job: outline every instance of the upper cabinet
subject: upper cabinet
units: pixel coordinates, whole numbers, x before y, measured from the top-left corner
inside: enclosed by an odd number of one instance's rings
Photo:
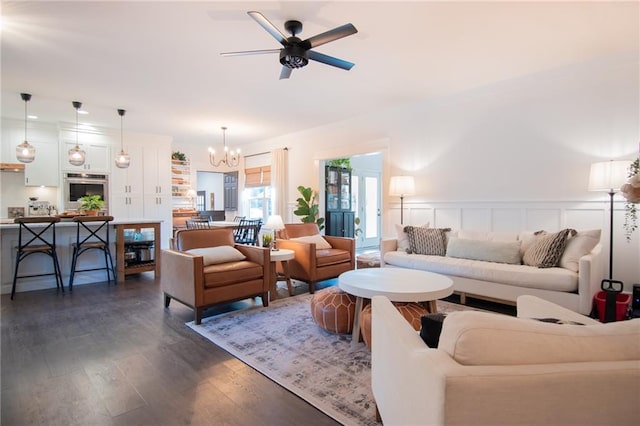
[[[60,184],[59,180],[58,143],[58,131],[55,125],[33,122],[29,123],[27,138],[29,142],[36,150],[36,155],[33,162],[25,164],[24,180],[25,186],[47,186],[56,187]],[[1,162],[6,163],[17,163],[16,152],[16,146],[24,141],[25,134],[24,121],[4,118],[2,122],[1,141],[2,139]]]
[[[78,146],[85,151],[85,163],[80,166],[75,166],[69,163],[67,159],[69,150],[75,148],[76,142],[74,141],[65,140],[61,145],[61,152],[60,154],[62,170],[66,171],[95,172],[109,172],[111,168],[110,144],[99,142],[79,142]]]
[[[171,159],[171,145],[153,144],[155,145],[144,146],[143,151],[144,177],[144,193],[148,195],[171,197],[171,178],[170,172],[172,168]]]
[[[57,142],[34,142],[32,144],[36,150],[36,156],[34,161],[25,165],[25,186],[50,186],[55,187],[59,186],[59,179],[58,146]]]
[[[143,155],[143,147],[136,144],[129,144],[125,150],[129,155],[131,160],[130,166],[126,168],[118,168],[115,164],[115,156],[120,152],[120,148],[112,150],[114,155],[111,162],[111,171],[110,188],[113,195],[119,194],[126,196],[133,196],[135,193],[141,195],[143,190],[143,174],[144,167],[142,159]]]

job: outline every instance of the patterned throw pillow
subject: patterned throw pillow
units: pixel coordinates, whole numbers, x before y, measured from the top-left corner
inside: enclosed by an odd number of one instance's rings
[[[408,236],[409,242],[409,252],[416,254],[433,255],[444,256],[446,252],[446,237],[445,233],[451,230],[450,228],[427,228],[408,226],[404,229]]]
[[[535,233],[536,238],[527,249],[523,257],[523,264],[531,266],[535,266],[539,268],[548,268],[558,266],[567,243],[568,237],[576,234],[576,230],[568,228],[552,234],[547,234],[543,231],[539,231]]]

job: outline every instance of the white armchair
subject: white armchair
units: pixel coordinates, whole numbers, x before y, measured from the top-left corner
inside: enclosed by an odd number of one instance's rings
[[[636,425],[640,416],[640,319],[606,324],[594,323],[591,319],[531,296],[522,296],[517,300],[519,316],[528,317],[556,317],[581,322],[588,325],[560,325],[488,313],[467,311],[450,313],[445,321],[437,350],[427,347],[417,333],[386,298],[377,295],[373,300],[372,329],[372,389],[381,418],[386,425],[514,425],[518,424],[539,425],[595,424]]]

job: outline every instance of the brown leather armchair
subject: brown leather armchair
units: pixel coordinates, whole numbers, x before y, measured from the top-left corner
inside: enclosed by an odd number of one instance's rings
[[[234,243],[233,230],[229,228],[214,228],[210,229],[195,229],[179,230],[172,241],[170,250],[161,250],[161,285],[165,299],[165,308],[169,307],[172,298],[195,309],[195,323],[200,325],[204,309],[216,304],[234,301],[261,295],[263,306],[268,306],[271,271],[269,250],[265,248],[238,244]],[[245,256],[244,260],[235,259],[225,263],[206,264],[207,255],[188,253],[187,250],[211,248],[221,246],[232,246]]]
[[[289,262],[290,277],[309,283],[310,294],[315,292],[315,284],[319,281],[337,277],[344,272],[355,269],[355,239],[335,236],[322,236],[331,245],[331,249],[316,249],[316,243],[291,240],[295,238],[318,235],[319,229],[315,223],[294,223],[285,225],[285,229],[278,233],[277,247],[295,251],[295,258]]]

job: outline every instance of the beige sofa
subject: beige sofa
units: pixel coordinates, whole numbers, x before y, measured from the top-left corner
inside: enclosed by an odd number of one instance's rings
[[[384,239],[381,243],[381,266],[417,269],[443,274],[452,279],[455,293],[460,294],[462,303],[465,303],[465,295],[514,304],[520,295],[534,295],[586,315],[591,312],[594,296],[600,289],[600,284],[605,275],[602,247],[599,243],[600,230],[578,232],[576,237],[570,239],[561,262],[565,267],[539,268],[520,264],[510,264],[470,259],[407,253],[402,247],[402,242],[397,239]],[[470,230],[459,230],[448,233],[448,238],[455,237],[458,243],[468,241],[515,243],[523,243],[532,236],[532,232],[511,233],[481,232]],[[586,244],[588,251],[581,250]]]
[[[372,299],[372,387],[378,410],[385,425],[637,425],[640,414],[640,319],[603,324],[533,296],[520,296],[517,302],[519,318],[490,313],[466,311],[450,313],[445,320],[437,349],[428,348],[419,335],[385,297],[377,296]],[[581,322],[588,325],[551,324],[524,317],[550,317]]]

